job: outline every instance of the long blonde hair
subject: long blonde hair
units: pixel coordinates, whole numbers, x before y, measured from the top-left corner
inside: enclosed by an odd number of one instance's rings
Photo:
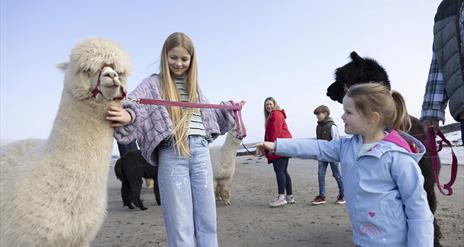
[[[172,79],[168,63],[168,52],[175,47],[181,47],[187,50],[187,51],[191,57],[190,66],[186,73],[185,79],[185,86],[190,102],[198,103],[197,66],[194,46],[192,41],[186,34],[179,32],[175,32],[168,36],[168,37],[164,43],[161,54],[160,68],[161,90],[161,97],[166,100],[175,101],[179,101],[180,98],[178,90],[174,80]],[[191,108],[183,109],[179,107],[167,107],[168,112],[173,125],[173,134],[176,144],[177,149],[182,156],[187,157],[190,153],[188,142],[188,129],[190,120],[194,109]]]
[[[369,117],[374,111],[380,114],[382,122],[386,128],[407,131],[411,128],[411,121],[407,111],[404,99],[401,94],[395,91],[390,92],[388,88],[378,83],[364,83],[354,85],[349,88],[346,94],[346,96],[351,98],[354,102],[356,110],[365,117]]]

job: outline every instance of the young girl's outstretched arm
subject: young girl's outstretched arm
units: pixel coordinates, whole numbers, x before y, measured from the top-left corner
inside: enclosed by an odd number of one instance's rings
[[[341,140],[335,140],[331,141],[310,139],[297,138],[293,139],[283,138],[278,138],[274,143],[270,142],[266,142],[262,143],[256,145],[258,155],[259,154],[264,154],[265,150],[269,152],[284,156],[290,157],[294,157],[306,159],[315,159],[330,162],[340,162],[341,144]]]

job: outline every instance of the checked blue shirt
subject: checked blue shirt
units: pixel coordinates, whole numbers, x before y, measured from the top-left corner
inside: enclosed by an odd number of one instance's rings
[[[437,119],[445,123],[445,111],[448,101],[448,96],[445,90],[445,84],[443,80],[443,76],[441,68],[439,66],[435,53],[433,53],[432,60],[430,67],[429,74],[426,86],[422,107],[421,116],[421,120],[433,119]],[[461,47],[463,47],[464,33],[464,16],[463,11],[464,9],[461,5],[459,22],[460,36]],[[462,48],[461,50],[461,56],[464,56]]]

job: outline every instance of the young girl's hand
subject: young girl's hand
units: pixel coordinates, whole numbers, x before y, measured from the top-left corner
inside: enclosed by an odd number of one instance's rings
[[[275,151],[275,146],[274,142],[263,142],[255,145],[256,151],[256,155],[261,156],[262,156],[269,152],[270,153],[274,153]]]
[[[117,106],[110,106],[107,112],[107,114],[106,119],[111,122],[111,127],[115,128],[116,127],[121,127],[127,125],[131,120],[131,116],[126,110],[121,107]]]

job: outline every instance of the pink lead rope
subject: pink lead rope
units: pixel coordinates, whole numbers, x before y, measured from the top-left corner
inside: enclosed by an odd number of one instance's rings
[[[128,98],[128,100],[135,102],[139,104],[159,105],[166,106],[182,107],[193,108],[203,108],[224,109],[228,110],[233,111],[235,124],[237,131],[237,137],[242,140],[246,135],[246,130],[243,121],[241,113],[242,106],[238,103],[234,103],[233,101],[229,101],[233,105],[211,104],[206,104],[186,102],[173,101],[163,100],[147,99],[143,98],[135,99]]]
[[[450,142],[446,139],[442,132],[438,129],[435,135],[434,127],[429,127],[426,142],[427,149],[431,152],[432,158],[433,167],[433,171],[435,178],[436,183],[439,190],[444,196],[449,196],[453,194],[452,186],[455,181],[457,173],[457,159]],[[446,184],[442,186],[439,180],[439,169],[440,171],[438,152],[442,151],[443,145],[443,141],[450,146],[452,156],[451,173],[450,181]],[[442,139],[439,141],[439,146],[437,149],[436,143],[436,134]],[[448,193],[444,193],[443,189],[447,189]]]

